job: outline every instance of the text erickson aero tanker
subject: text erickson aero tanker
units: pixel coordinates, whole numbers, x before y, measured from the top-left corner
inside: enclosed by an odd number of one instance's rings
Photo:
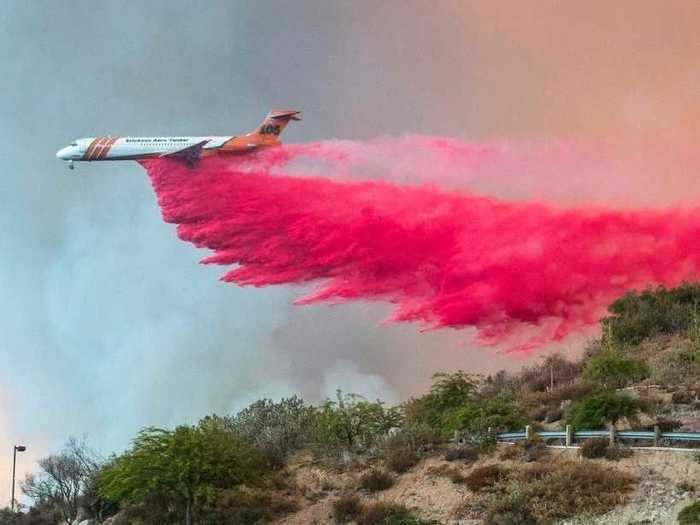
[[[72,170],[74,161],[97,161],[140,160],[162,157],[179,159],[191,166],[201,157],[222,154],[238,154],[250,152],[262,148],[280,145],[278,138],[290,120],[301,120],[298,116],[300,112],[289,110],[277,110],[270,112],[260,126],[252,132],[239,136],[170,137],[100,137],[78,139],[56,153],[57,158],[67,161]]]

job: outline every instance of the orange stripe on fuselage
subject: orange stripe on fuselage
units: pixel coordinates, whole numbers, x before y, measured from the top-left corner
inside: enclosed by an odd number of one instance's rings
[[[88,157],[88,160],[98,160],[101,154],[103,145],[105,144],[108,139],[107,137],[99,137],[97,140]]]
[[[101,150],[97,156],[95,160],[101,160],[107,157],[110,150],[113,145],[118,139],[118,138],[108,138],[101,146]]]
[[[83,156],[83,160],[91,160],[91,156],[94,149],[98,142],[99,142],[100,138],[95,138],[90,144],[87,149],[84,155]]]

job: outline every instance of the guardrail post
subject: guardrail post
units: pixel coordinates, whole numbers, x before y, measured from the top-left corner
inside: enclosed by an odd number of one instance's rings
[[[614,424],[610,424],[609,429],[609,442],[610,446],[615,446],[615,429]]]
[[[572,446],[574,434],[573,436],[573,429],[571,425],[566,425],[566,438],[565,443],[566,447],[568,447]]]
[[[530,425],[526,425],[525,430],[525,437],[526,441],[529,441],[531,437],[531,427]]]
[[[659,425],[654,425],[654,447],[658,447],[660,444],[661,437],[661,433]]]

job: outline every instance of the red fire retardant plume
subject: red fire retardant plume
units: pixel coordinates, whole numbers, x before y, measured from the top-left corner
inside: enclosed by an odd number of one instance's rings
[[[600,209],[562,209],[534,203],[512,203],[461,192],[447,192],[424,186],[402,186],[386,182],[283,175],[293,148],[258,157],[204,159],[194,169],[170,158],[144,162],[166,221],[176,224],[179,238],[214,252],[202,263],[234,266],[221,279],[241,285],[315,284],[313,291],[296,302],[300,304],[357,300],[384,301],[394,306],[389,322],[413,321],[425,328],[475,328],[480,341],[525,349],[548,343],[595,324],[609,302],[627,290],[655,284],[672,285],[697,278],[700,265],[700,211],[624,212]]]

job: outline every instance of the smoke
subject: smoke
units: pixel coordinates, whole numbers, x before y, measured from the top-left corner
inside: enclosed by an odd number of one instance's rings
[[[461,191],[448,191],[420,182],[442,183],[447,172],[447,186],[456,173],[465,174],[463,182],[479,177],[479,167],[492,165],[503,153],[491,147],[466,144],[456,140],[424,137],[401,142],[379,141],[366,148],[360,143],[292,145],[238,160],[216,158],[203,161],[195,171],[174,160],[158,160],[145,164],[156,192],[165,222],[176,223],[179,238],[214,252],[203,263],[236,266],[223,275],[222,281],[258,287],[283,284],[316,285],[296,303],[382,301],[394,307],[386,322],[415,322],[423,329],[474,328],[481,344],[502,345],[509,349],[527,350],[566,338],[595,324],[609,302],[627,290],[653,284],[674,285],[697,276],[700,265],[700,250],[695,245],[700,231],[700,210],[622,211],[590,206],[565,209],[540,203],[505,201]],[[406,176],[420,184],[403,185],[379,180],[381,170],[367,158],[385,158],[400,166],[412,165]],[[314,162],[333,177],[320,177],[318,171],[299,177],[298,157]],[[415,166],[401,157],[402,146],[432,161]],[[374,175],[363,181],[351,176],[361,166]],[[385,178],[396,181],[401,170],[392,169]],[[524,172],[529,167],[517,157]]]

